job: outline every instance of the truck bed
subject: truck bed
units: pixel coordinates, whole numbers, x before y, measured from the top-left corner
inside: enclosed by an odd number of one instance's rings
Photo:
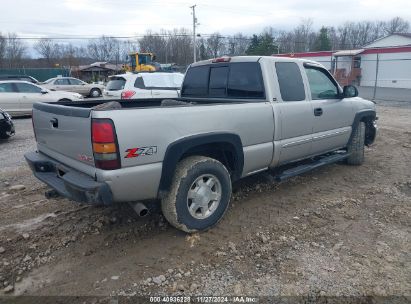
[[[170,99],[160,98],[138,99],[131,100],[117,99],[109,99],[89,100],[64,102],[44,103],[42,104],[60,105],[78,108],[83,108],[90,109],[101,104],[111,102],[117,102],[121,104],[122,108],[150,108],[157,107],[184,106],[184,103],[191,104],[198,104],[237,103],[264,102],[267,100],[245,99],[211,98],[184,98],[176,98]],[[181,102],[182,104],[173,103],[166,104],[162,104],[163,100],[167,100]]]
[[[70,101],[68,102],[63,102],[53,103],[53,105],[61,105],[73,107],[86,108],[91,108],[104,103],[112,102],[116,102],[120,103],[123,108],[127,108],[150,107],[156,107],[160,106],[164,98],[152,98],[148,99],[137,99],[133,100],[115,99],[110,99],[86,100],[75,102]]]

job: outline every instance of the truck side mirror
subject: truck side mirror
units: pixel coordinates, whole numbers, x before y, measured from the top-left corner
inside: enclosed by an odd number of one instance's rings
[[[351,85],[346,85],[348,86],[344,86],[343,91],[343,96],[344,98],[348,98],[357,97],[358,95],[358,90],[355,86]]]

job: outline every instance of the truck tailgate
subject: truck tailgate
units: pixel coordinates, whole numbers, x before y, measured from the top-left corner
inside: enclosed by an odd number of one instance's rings
[[[38,149],[41,152],[57,160],[67,159],[71,159],[70,164],[77,163],[75,167],[86,173],[90,174],[90,167],[94,167],[94,162],[91,138],[91,110],[87,108],[80,108],[61,105],[54,105],[42,103],[36,103],[33,107],[33,122]],[[82,163],[88,165],[86,168]]]

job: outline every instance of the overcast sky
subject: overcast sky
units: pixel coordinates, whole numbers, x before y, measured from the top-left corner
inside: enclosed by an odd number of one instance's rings
[[[272,26],[278,29],[290,29],[297,25],[303,18],[312,18],[315,27],[337,25],[347,21],[374,20],[387,20],[397,15],[411,22],[411,0],[283,0],[279,1],[257,0],[240,1],[236,0],[208,0],[204,1],[196,0],[189,1],[183,0],[43,0],[2,0],[0,14],[0,31],[4,33],[9,32],[15,32],[22,36],[44,37],[69,36],[98,36],[102,34],[116,36],[129,36],[137,34],[143,34],[149,29],[153,30],[178,28],[182,27],[191,28],[192,24],[190,5],[197,3],[198,33],[209,34],[217,31],[223,34],[231,34],[239,32],[250,34],[261,31],[267,26]]]

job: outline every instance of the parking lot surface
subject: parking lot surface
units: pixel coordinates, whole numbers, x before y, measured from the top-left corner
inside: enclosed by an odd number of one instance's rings
[[[411,107],[378,106],[379,132],[375,145],[366,149],[365,165],[355,167],[339,164],[331,165],[281,183],[275,183],[269,173],[260,174],[236,184],[230,210],[218,226],[204,233],[187,235],[169,226],[157,209],[158,202],[151,202],[152,214],[144,218],[138,218],[127,204],[104,208],[77,204],[62,198],[46,200],[44,194],[47,187],[35,179],[23,159],[23,153],[36,149],[30,119],[16,119],[16,137],[0,143],[0,294],[29,295],[232,295],[322,295],[335,296],[382,295],[410,295],[411,287],[410,231],[411,197]]]

